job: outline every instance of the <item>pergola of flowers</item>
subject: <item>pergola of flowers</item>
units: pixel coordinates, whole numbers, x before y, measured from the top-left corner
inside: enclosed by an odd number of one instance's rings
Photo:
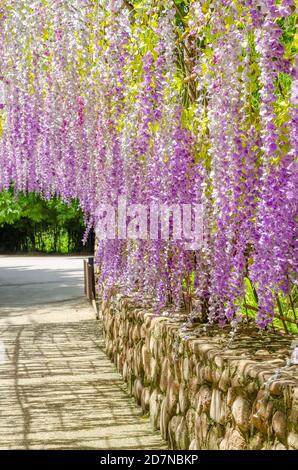
[[[298,121],[297,0],[215,0],[211,1],[125,0],[3,0],[0,9],[0,81],[4,96],[0,105],[0,188],[8,188],[13,180],[16,191],[35,191],[47,198],[57,194],[67,201],[77,197],[85,213],[88,227],[96,226],[97,208],[102,202],[115,204],[120,196],[126,196],[128,203],[201,203],[207,216],[204,226],[204,245],[194,252],[186,251],[181,241],[151,240],[100,240],[96,258],[101,270],[100,282],[106,292],[117,283],[127,291],[136,289],[155,298],[159,309],[170,302],[179,309],[185,288],[197,299],[197,313],[221,324],[235,320],[247,305],[247,288],[254,294],[257,325],[265,327],[272,322],[277,309],[288,308],[297,324],[296,313],[298,249],[297,238],[298,192]]]

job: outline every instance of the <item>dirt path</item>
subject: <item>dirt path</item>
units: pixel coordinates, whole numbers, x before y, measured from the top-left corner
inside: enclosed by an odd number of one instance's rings
[[[104,353],[100,322],[95,321],[93,311],[82,297],[82,260],[73,258],[10,258],[0,257],[0,449],[161,449],[166,447],[158,433],[152,431],[147,418],[143,418],[139,409],[127,395],[122,380]]]

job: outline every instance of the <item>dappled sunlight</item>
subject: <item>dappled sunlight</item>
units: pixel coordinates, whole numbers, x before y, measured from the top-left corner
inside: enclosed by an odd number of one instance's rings
[[[160,437],[150,429],[148,421],[140,416],[140,411],[126,395],[125,386],[104,353],[99,323],[94,320],[80,323],[59,324],[55,323],[32,326],[15,326],[1,332],[0,339],[5,341],[6,352],[5,361],[0,364],[1,379],[0,384],[1,403],[0,448],[29,449],[146,449],[159,449],[164,447]]]

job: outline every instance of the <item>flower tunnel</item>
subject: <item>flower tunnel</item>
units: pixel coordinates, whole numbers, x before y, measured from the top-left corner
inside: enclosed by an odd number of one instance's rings
[[[279,317],[288,319],[291,327],[297,327],[297,277],[298,255],[297,230],[298,204],[298,121],[297,0],[180,1],[176,0],[75,0],[63,2],[59,0],[2,0],[0,11],[0,189],[8,189],[13,181],[16,191],[35,192],[47,199],[56,194],[68,202],[77,197],[85,215],[87,230],[95,226],[98,238],[96,260],[99,267],[99,286],[106,295],[115,284],[125,292],[137,291],[155,298],[157,311],[168,304],[178,310],[184,298],[192,298],[192,314],[221,324],[237,322],[249,308],[259,327],[265,328]],[[202,244],[187,250],[181,237],[124,237],[117,231],[115,238],[107,239],[101,236],[102,217],[99,210],[102,205],[117,206],[122,198],[128,206],[200,206],[203,211]]]

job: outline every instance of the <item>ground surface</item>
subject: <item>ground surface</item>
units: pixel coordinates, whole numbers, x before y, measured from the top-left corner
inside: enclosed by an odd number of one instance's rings
[[[153,432],[147,419],[142,417],[139,409],[125,392],[125,386],[104,352],[100,323],[95,320],[93,310],[83,298],[83,281],[82,258],[56,257],[0,257],[0,449],[161,449],[165,447],[158,433]]]

